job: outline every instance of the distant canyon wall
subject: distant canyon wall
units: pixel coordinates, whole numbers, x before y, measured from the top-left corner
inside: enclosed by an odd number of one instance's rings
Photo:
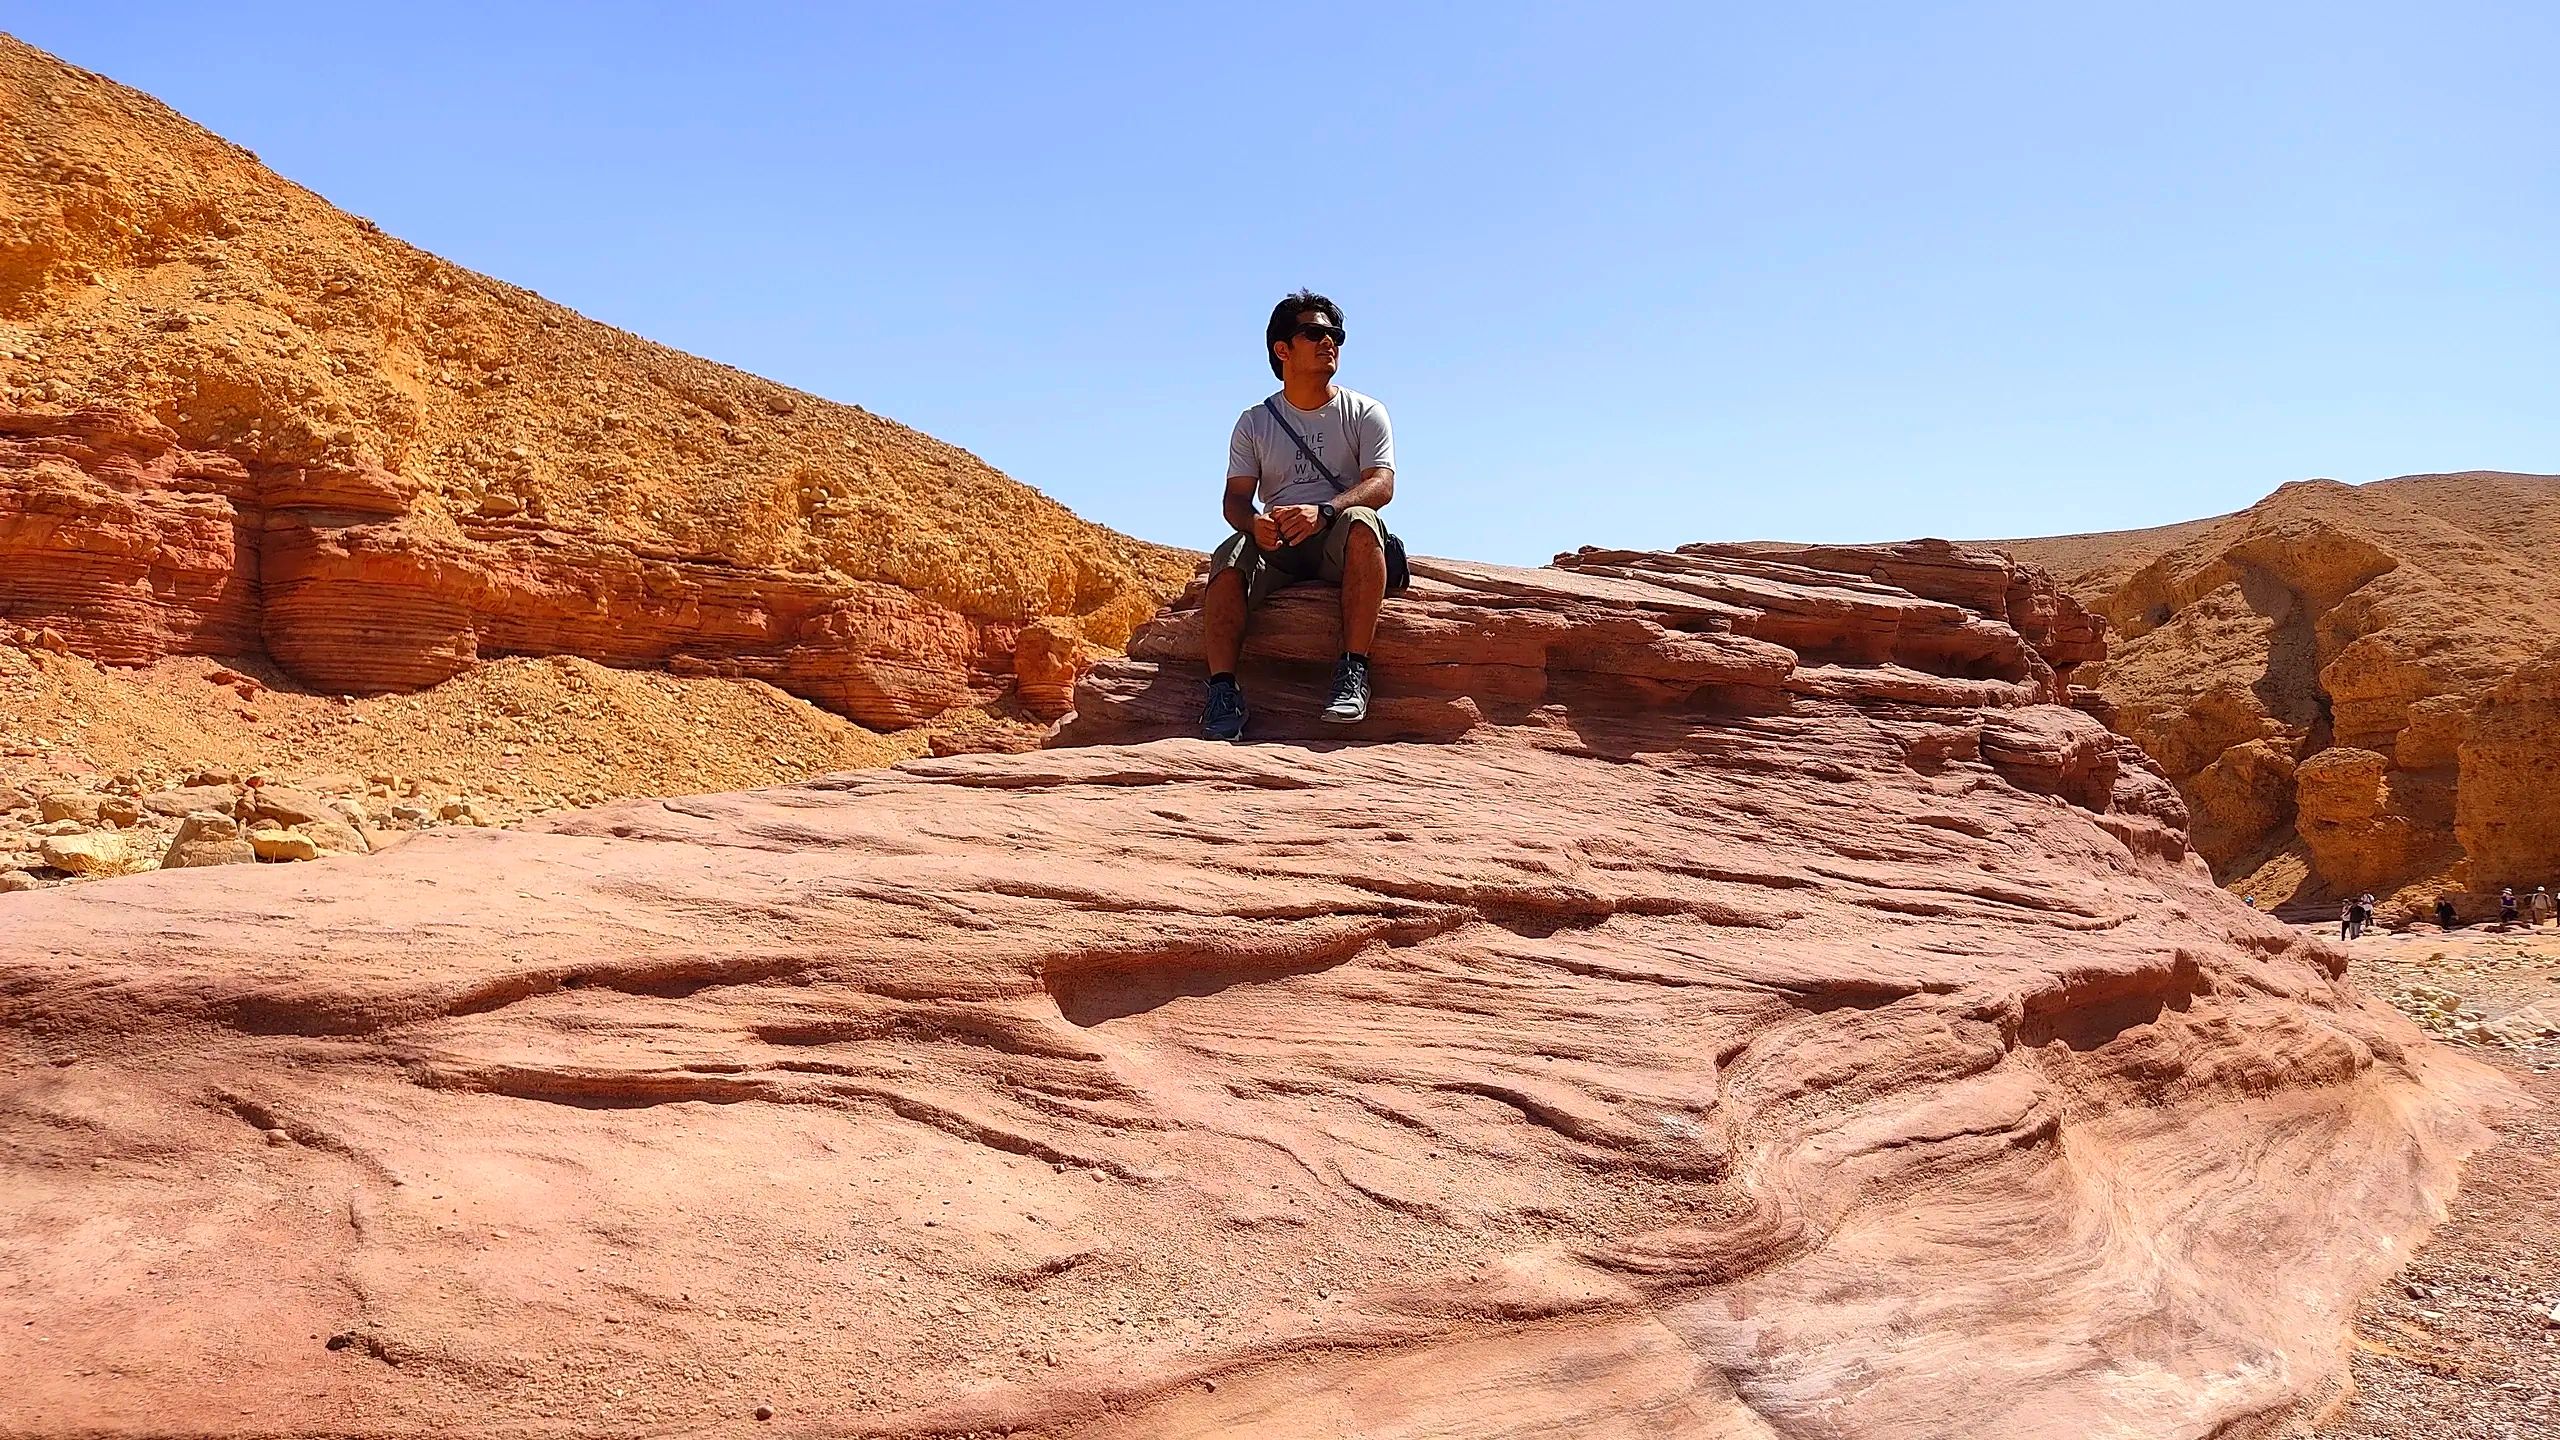
[[[2549,797],[2560,770],[2560,573],[2541,540],[2560,525],[2560,478],[2469,471],[2348,486],[2326,481],[2289,485],[2239,514],[2152,531],[1999,543],[2024,558],[2053,567],[2114,634],[2111,658],[2081,673],[2113,724],[2140,742],[2176,782],[2193,810],[2193,842],[2225,882],[2274,902],[2398,892],[2403,909],[2427,906],[2443,891],[2478,915],[2501,887],[2560,883],[2560,817]]]

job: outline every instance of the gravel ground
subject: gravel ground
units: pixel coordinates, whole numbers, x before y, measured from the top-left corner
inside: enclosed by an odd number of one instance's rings
[[[2560,1014],[2560,929],[2486,930],[2372,936],[2351,945],[2353,978],[2515,1079],[2534,1105],[2506,1121],[2498,1144],[2473,1158],[2452,1213],[2404,1271],[2363,1303],[2356,1318],[2352,1370],[2356,1393],[2319,1436],[2379,1440],[2543,1440],[2560,1435],[2560,1220],[2560,1039],[2537,1038],[2540,1016]],[[2452,992],[2462,1009],[2451,1016],[2429,990]]]

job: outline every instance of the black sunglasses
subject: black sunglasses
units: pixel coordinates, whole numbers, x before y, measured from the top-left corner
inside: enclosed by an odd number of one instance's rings
[[[1309,341],[1330,340],[1338,346],[1345,342],[1346,331],[1339,326],[1301,323],[1294,331],[1296,338]]]

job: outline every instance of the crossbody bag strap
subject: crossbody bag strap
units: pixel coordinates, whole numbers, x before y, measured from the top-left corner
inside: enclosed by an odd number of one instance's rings
[[[1263,406],[1293,442],[1301,455],[1318,471],[1338,495],[1349,488],[1314,452],[1279,410],[1276,399],[1267,397]]]

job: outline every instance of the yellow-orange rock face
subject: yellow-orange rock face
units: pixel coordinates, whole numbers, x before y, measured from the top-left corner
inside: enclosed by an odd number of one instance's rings
[[[902,726],[1011,688],[1016,635],[1044,617],[1082,641],[1113,647],[1179,583],[1189,558],[1090,525],[961,451],[883,419],[658,347],[387,238],[142,96],[0,36],[0,623],[57,632],[74,652],[129,665],[176,654],[267,654],[316,688],[354,693],[420,688],[495,655],[575,654],[619,666],[755,676],[876,727]],[[1056,697],[1054,634],[1039,650],[1041,694]]]
[[[2194,844],[2226,880],[2270,900],[2325,900],[2362,891],[2398,892],[2402,912],[2427,908],[2440,888],[2472,892],[2466,908],[2486,910],[2499,886],[2545,884],[2560,872],[2560,833],[2532,811],[2533,771],[2560,768],[2560,739],[2540,717],[2537,676],[2560,618],[2560,558],[2544,540],[2560,526],[2560,478],[2470,471],[2348,486],[2326,481],[2293,484],[2239,514],[2147,531],[2000,542],[2021,557],[2050,567],[2115,633],[2108,659],[2081,672],[2117,725],[2160,761],[2194,808]]]
[[[2527,875],[2548,868],[2550,857],[2560,854],[2560,649],[2516,670],[2488,693],[2471,713],[2459,750],[2461,785],[2455,804],[2456,835],[2477,868],[2495,875]]]
[[[0,1291],[0,1432],[488,1437],[730,1433],[927,1437],[1459,1440],[2275,1436],[2337,1396],[2349,1313],[2443,1210],[2490,1077],[2339,982],[2345,957],[2217,891],[2184,846],[2179,796],[2131,745],[2059,699],[2093,642],[2054,622],[2050,652],[1981,608],[2040,578],[1984,551],[1902,546],[1785,557],[1704,547],[1681,553],[1583,552],[1540,571],[1424,560],[1378,632],[1376,718],[1346,731],[1310,718],[1338,643],[1330,593],[1275,596],[1245,650],[1253,744],[1196,741],[1198,615],[1178,606],[1080,680],[1059,749],[934,760],[763,791],[620,803],[507,831],[436,831],[369,858],[175,871],[0,898]]]

